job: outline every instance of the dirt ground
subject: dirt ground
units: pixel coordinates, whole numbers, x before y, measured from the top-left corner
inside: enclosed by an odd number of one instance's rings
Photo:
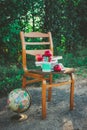
[[[27,120],[19,122],[17,121],[12,120],[11,116],[15,115],[15,113],[8,109],[7,106],[7,97],[0,98],[0,130],[87,130],[87,82],[86,78],[80,78],[77,80],[76,78],[75,87],[75,99],[74,97],[75,103],[74,110],[72,111],[69,110],[69,87],[68,85],[56,88],[53,88],[52,98],[51,102],[47,102],[47,118],[44,120],[41,119],[41,88],[37,87],[36,89],[33,85],[32,89],[31,87],[28,89],[32,97],[32,100],[31,107],[24,113],[27,114],[28,118]]]

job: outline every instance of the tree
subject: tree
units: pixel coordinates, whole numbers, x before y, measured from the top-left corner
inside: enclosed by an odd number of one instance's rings
[[[51,31],[54,39],[55,48],[55,51],[56,55],[61,48],[64,52],[65,51],[71,52],[75,54],[75,53],[78,48],[79,44],[82,44],[84,38],[85,41],[84,42],[86,45],[87,39],[86,41],[87,37],[84,37],[83,37],[81,33],[84,32],[84,36],[87,34],[86,31],[87,31],[86,27],[87,21],[87,14],[86,16],[87,8],[87,1],[85,0],[84,1],[84,2],[81,0],[74,1],[76,0],[48,0],[48,2],[45,0],[44,0],[45,6],[45,10],[44,25],[44,29],[47,31]],[[81,23],[85,23],[84,25]],[[85,20],[82,20],[83,19]]]

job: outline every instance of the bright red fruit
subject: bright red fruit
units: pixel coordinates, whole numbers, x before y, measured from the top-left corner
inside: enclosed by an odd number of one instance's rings
[[[45,51],[45,54],[44,55],[48,57],[52,56],[52,52],[49,50]]]
[[[62,69],[60,65],[55,65],[54,67],[54,71],[56,71],[60,72]]]
[[[36,57],[36,61],[43,61],[43,56],[41,54],[37,54]]]

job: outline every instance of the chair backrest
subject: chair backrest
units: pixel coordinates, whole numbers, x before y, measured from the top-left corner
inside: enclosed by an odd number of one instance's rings
[[[34,55],[34,56],[38,54],[44,54],[44,51],[48,50],[52,50],[51,51],[53,55],[53,44],[52,39],[51,32],[45,33],[37,32],[33,32],[25,33],[22,31],[21,30],[20,35],[22,46],[22,54],[23,66],[24,70],[27,69],[26,60],[26,56],[27,54]],[[34,49],[28,49],[31,48],[33,47],[32,46],[44,46],[42,45],[46,46],[46,44],[48,48],[44,49],[38,49],[34,48],[36,49],[32,48]],[[29,47],[30,45],[31,47]],[[44,47],[40,47],[42,48]]]

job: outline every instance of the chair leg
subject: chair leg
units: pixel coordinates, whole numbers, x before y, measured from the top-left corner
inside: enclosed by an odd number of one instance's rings
[[[22,83],[22,88],[25,88],[26,86],[26,77],[23,76]]]
[[[52,87],[48,88],[48,101],[51,101],[52,93]],[[52,84],[52,74],[48,75],[50,76],[49,79],[50,79],[49,84]]]
[[[70,110],[73,110],[74,104],[74,75],[73,73],[69,76],[71,77],[71,81],[70,94]]]
[[[46,117],[46,80],[43,80],[42,83],[42,119],[45,119]]]

